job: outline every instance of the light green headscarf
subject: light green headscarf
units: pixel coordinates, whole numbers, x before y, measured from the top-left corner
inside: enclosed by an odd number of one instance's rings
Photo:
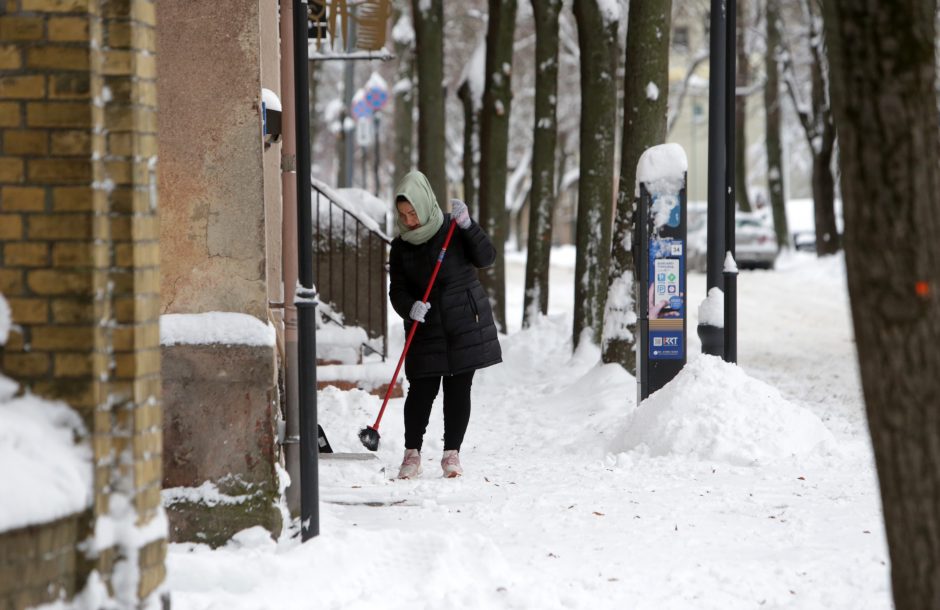
[[[418,171],[412,171],[404,176],[396,190],[396,201],[399,196],[403,196],[412,204],[422,225],[414,230],[409,230],[396,215],[396,222],[401,236],[405,241],[415,245],[424,243],[437,233],[443,223],[443,214],[430,185],[424,174]]]

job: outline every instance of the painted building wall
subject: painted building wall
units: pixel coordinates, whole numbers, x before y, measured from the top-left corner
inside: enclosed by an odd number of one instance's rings
[[[187,336],[161,345],[165,406],[163,487],[194,490],[209,481],[228,494],[245,498],[233,509],[200,501],[166,501],[171,540],[222,544],[237,530],[261,524],[276,535],[282,523],[273,503],[278,493],[276,424],[279,414],[277,343],[242,343],[246,327],[271,320],[269,302],[280,301],[281,219],[280,144],[264,146],[261,109],[262,87],[277,93],[280,88],[278,9],[277,0],[233,0],[225,2],[162,0],[156,5],[161,25],[158,33],[160,93],[158,122],[163,131],[159,142],[161,203],[165,211],[161,228],[163,314],[201,315],[212,311],[245,314],[240,321],[228,321],[226,338]],[[164,316],[164,329],[172,323]]]
[[[163,216],[161,225],[163,313],[190,313],[212,311],[242,312],[267,320],[267,284],[264,153],[261,132],[260,101],[262,82],[262,60],[261,3],[257,0],[231,0],[224,2],[193,2],[189,0],[161,0],[156,7],[161,24],[157,36],[160,87],[158,95],[161,169],[159,179]]]

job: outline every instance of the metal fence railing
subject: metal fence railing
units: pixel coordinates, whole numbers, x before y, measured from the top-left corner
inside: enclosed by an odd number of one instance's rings
[[[315,183],[312,188],[313,224],[313,242],[315,283],[321,300],[330,304],[333,311],[341,314],[341,319],[329,318],[334,322],[343,326],[358,326],[365,330],[368,340],[361,346],[362,354],[375,353],[387,358],[387,277],[386,254],[390,242],[373,219],[348,209],[339,202],[339,197],[325,185]]]

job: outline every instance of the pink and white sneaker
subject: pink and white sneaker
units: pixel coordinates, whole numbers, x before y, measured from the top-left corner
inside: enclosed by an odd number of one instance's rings
[[[456,450],[446,450],[443,454],[441,464],[443,471],[443,476],[446,478],[455,478],[463,475],[463,469],[460,463],[459,456],[459,452]]]
[[[406,449],[404,455],[398,476],[399,479],[409,479],[414,478],[420,475],[422,471],[420,453],[417,449]]]

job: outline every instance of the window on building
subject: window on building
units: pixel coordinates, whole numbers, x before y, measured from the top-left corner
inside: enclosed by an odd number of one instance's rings
[[[689,30],[687,26],[678,26],[674,28],[673,35],[673,48],[681,50],[687,50],[689,47]]]

